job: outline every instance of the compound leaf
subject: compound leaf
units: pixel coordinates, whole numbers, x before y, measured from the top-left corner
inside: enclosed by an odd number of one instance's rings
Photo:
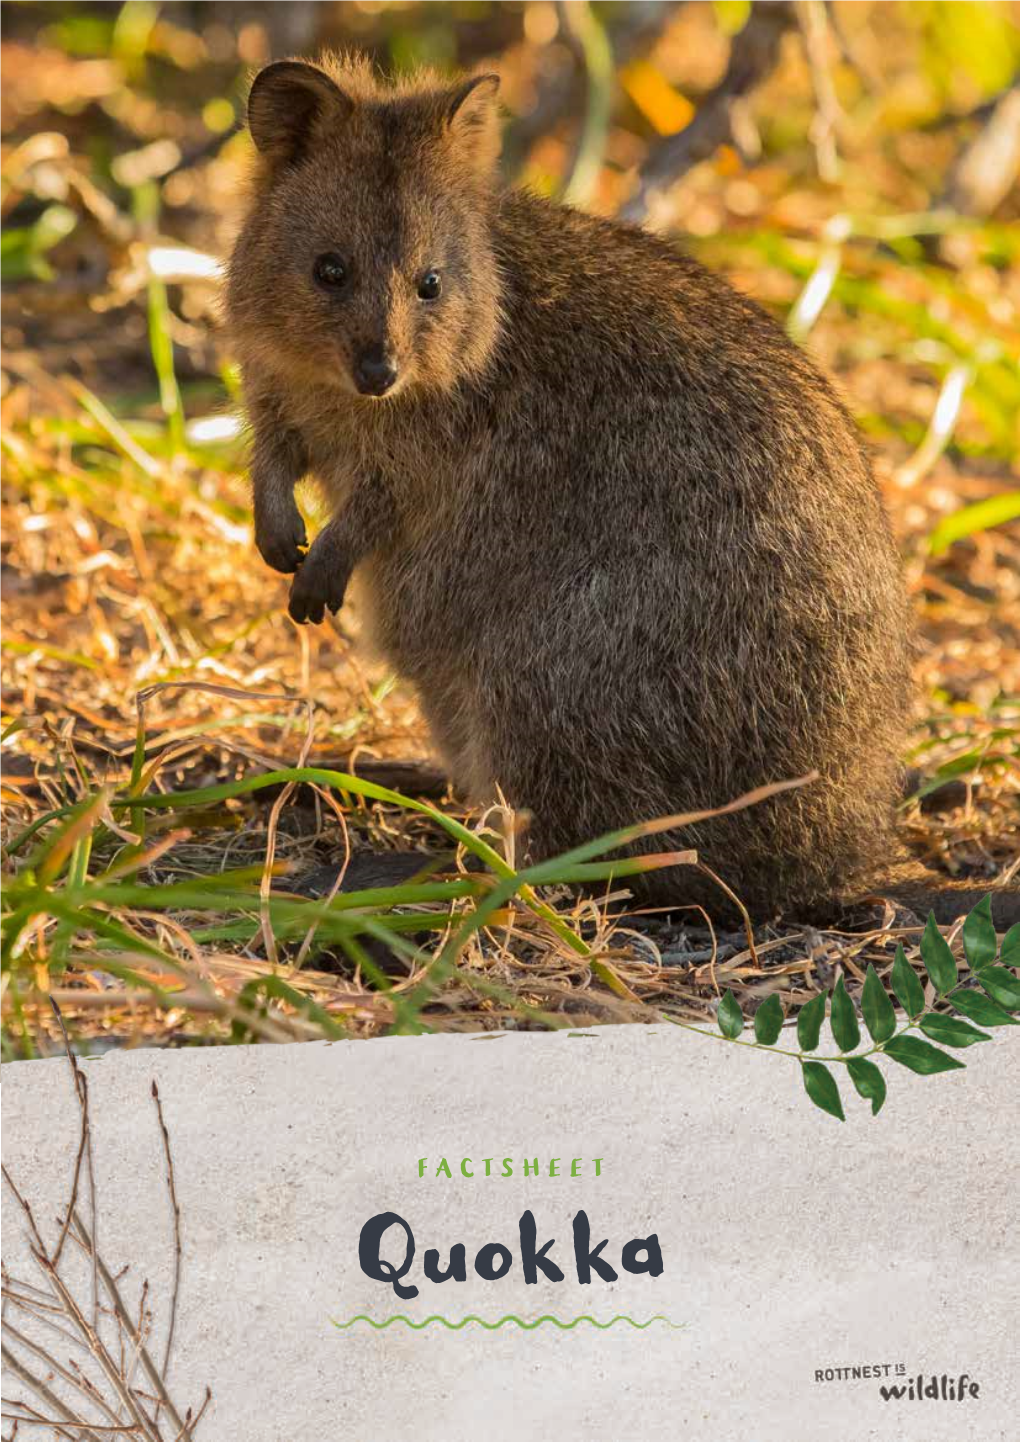
[[[1020,1025],[1019,1021],[990,997],[979,991],[968,989],[954,992],[950,1000],[955,1010],[968,1017],[980,1026],[991,1027],[1007,1025]]]
[[[929,1038],[943,1045],[957,1047],[965,1047],[991,1039],[987,1034],[955,1018],[940,1014],[932,1013],[922,1019],[919,1027]]]
[[[821,992],[800,1008],[797,1018],[797,1026],[798,1044],[803,1051],[812,1051],[817,1047],[825,1015],[827,992]]]
[[[891,982],[894,993],[906,1013],[912,1020],[923,1012],[925,1003],[923,987],[916,973],[907,960],[901,945],[897,945],[894,962],[891,973]]]
[[[843,976],[841,974],[833,991],[830,1012],[830,1025],[836,1042],[842,1053],[848,1053],[856,1048],[860,1040],[860,1031],[853,1004],[846,990]]]
[[[718,1005],[717,1018],[720,1030],[724,1036],[731,1040],[737,1039],[743,1030],[744,1020],[740,1006],[731,990],[729,988]]]
[[[941,995],[951,990],[957,981],[957,969],[955,960],[949,947],[938,928],[933,913],[929,913],[928,920],[920,944],[920,949],[923,962],[937,993]]]
[[[886,1099],[886,1084],[881,1071],[874,1063],[863,1058],[851,1058],[847,1063],[847,1070],[859,1095],[872,1103],[872,1114],[877,1115]]]
[[[873,966],[869,963],[862,993],[861,1006],[862,1015],[871,1038],[878,1043],[885,1042],[894,1034],[896,1027],[895,1010]]]
[[[755,1013],[753,1025],[756,1039],[760,1044],[770,1046],[774,1044],[780,1035],[784,1019],[784,1011],[778,995],[772,993],[761,1005]]]
[[[884,1047],[884,1054],[917,1074],[928,1075],[950,1070],[963,1068],[964,1063],[933,1046],[929,1042],[907,1035],[901,1035],[891,1039]]]
[[[991,913],[991,898],[987,896],[968,914],[962,929],[963,946],[971,970],[976,973],[995,960],[997,945],[996,933]]]
[[[814,1104],[824,1111],[842,1121],[845,1120],[843,1109],[836,1082],[828,1068],[820,1062],[814,1061],[802,1062],[803,1078],[806,1092]]]
[[[980,984],[988,995],[1000,1005],[1010,1011],[1020,1009],[1020,981],[1012,972],[1001,966],[990,966],[983,969],[978,977]]]

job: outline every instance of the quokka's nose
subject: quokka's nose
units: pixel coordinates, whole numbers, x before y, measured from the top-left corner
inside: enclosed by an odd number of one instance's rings
[[[377,396],[381,396],[391,389],[397,378],[397,371],[394,365],[379,346],[363,353],[355,365],[354,376],[358,389],[363,394]]]

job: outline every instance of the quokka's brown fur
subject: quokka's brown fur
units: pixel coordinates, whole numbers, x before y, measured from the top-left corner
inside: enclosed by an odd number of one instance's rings
[[[894,852],[893,808],[909,701],[907,604],[890,528],[856,429],[830,384],[762,309],[667,243],[633,227],[594,218],[497,183],[496,77],[448,85],[430,76],[384,85],[360,59],[272,65],[255,80],[248,114],[259,157],[249,213],[230,262],[227,312],[254,434],[253,477],[257,545],[272,566],[295,573],[290,612],[304,622],[340,605],[353,568],[359,567],[376,642],[397,670],[416,684],[432,734],[460,787],[481,801],[501,791],[531,816],[527,848],[542,857],[631,822],[720,805],[756,787],[818,770],[819,780],[746,810],[646,844],[693,846],[755,913],[811,912],[862,889]],[[661,902],[719,904],[716,884],[687,868],[648,874],[644,895]],[[304,531],[292,487],[307,471],[330,496],[333,516],[302,559]],[[382,399],[359,394],[359,370],[372,362],[389,368]],[[319,256],[340,257],[346,280],[327,289],[312,273]],[[417,294],[430,270],[441,278],[438,299]]]

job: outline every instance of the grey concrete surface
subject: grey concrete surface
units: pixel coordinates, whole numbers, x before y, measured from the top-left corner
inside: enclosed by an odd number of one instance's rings
[[[890,1100],[877,1120],[843,1082],[847,1124],[826,1117],[807,1102],[795,1063],[664,1028],[616,1027],[583,1035],[431,1038],[119,1054],[83,1063],[91,1089],[101,1249],[131,1298],[148,1278],[159,1341],[170,1290],[171,1222],[149,1082],[158,1079],[172,1140],[183,1221],[184,1263],[170,1391],[182,1406],[213,1388],[213,1403],[196,1436],[204,1442],[275,1442],[335,1438],[372,1442],[520,1442],[678,1439],[703,1442],[995,1442],[1016,1437],[1018,1275],[1016,1099],[1020,1091],[1020,1039],[1012,1032],[965,1053],[967,1071],[920,1079],[889,1063]],[[48,1231],[68,1190],[78,1122],[65,1060],[4,1065],[3,1159]],[[668,1316],[683,1327],[482,1330],[334,1328],[331,1318],[447,1315]],[[358,1233],[372,1214],[394,1210],[414,1229],[416,1299],[402,1301],[359,1268]],[[624,1241],[656,1232],[665,1270],[580,1286],[572,1263],[571,1220],[582,1207],[616,1269]],[[908,1376],[968,1373],[980,1392],[959,1402],[881,1400],[876,1379],[816,1381],[816,1369],[902,1363]],[[441,1157],[504,1158],[602,1159],[602,1174],[448,1178],[430,1174]],[[566,1280],[525,1286],[519,1260],[518,1219],[529,1207]],[[423,1279],[423,1251],[466,1243],[469,1280],[438,1285]],[[19,1210],[3,1195],[3,1260],[13,1272],[32,1277]],[[503,1281],[481,1281],[470,1265],[477,1249],[492,1240],[508,1244],[515,1261]],[[385,1255],[403,1257],[391,1230]]]

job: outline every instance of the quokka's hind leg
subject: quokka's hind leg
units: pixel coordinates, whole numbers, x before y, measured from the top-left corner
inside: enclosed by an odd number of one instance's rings
[[[476,803],[495,800],[490,739],[479,717],[479,710],[471,688],[460,679],[430,677],[427,691],[421,693],[420,702],[433,747],[445,766],[454,790],[460,798]]]

